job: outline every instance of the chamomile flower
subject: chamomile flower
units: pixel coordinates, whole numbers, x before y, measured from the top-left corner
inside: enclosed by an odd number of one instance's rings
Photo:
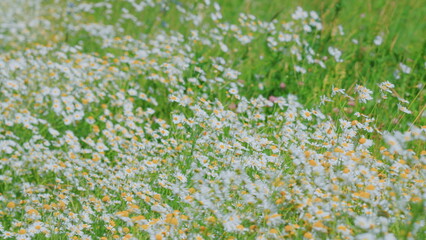
[[[359,102],[366,103],[366,102],[371,100],[374,98],[371,95],[373,92],[367,88],[361,85],[356,85],[355,88],[355,90],[358,94],[358,98]]]
[[[391,89],[393,89],[395,87],[394,84],[393,84],[388,81],[384,81],[386,82],[383,82],[379,84],[378,84],[382,92],[383,91],[388,92],[388,93],[392,93]]]
[[[376,36],[374,40],[374,44],[378,46],[380,46],[382,44],[383,40],[384,39],[380,36]]]
[[[412,112],[406,108],[406,107],[401,105],[401,104],[398,103],[398,107],[399,111],[403,112],[407,114],[411,114]]]
[[[332,92],[331,96],[333,96],[337,94],[338,93],[344,95],[345,95],[345,89],[341,89],[337,87],[334,87],[333,85]]]
[[[293,13],[269,20],[245,12],[236,15],[235,21],[229,21],[228,9],[209,0],[194,5],[188,1],[125,1],[118,9],[115,1],[79,1],[66,5],[54,0],[49,8],[41,1],[20,1],[0,0],[0,36],[3,46],[0,61],[0,164],[0,181],[7,186],[0,196],[0,239],[50,238],[61,235],[73,239],[134,239],[141,236],[151,239],[181,238],[186,239],[218,238],[237,235],[241,238],[272,239],[303,237],[312,239],[327,235],[331,238],[360,239],[378,238],[391,239],[398,237],[391,226],[410,224],[412,211],[406,207],[423,201],[423,180],[420,169],[426,161],[426,152],[419,150],[417,142],[426,140],[424,127],[415,127],[419,119],[410,124],[408,131],[386,132],[392,122],[382,115],[394,110],[409,113],[408,103],[414,96],[399,91],[406,89],[403,82],[379,81],[378,85],[362,78],[370,64],[355,64],[351,70],[343,62],[344,52],[352,53],[351,48],[361,43],[350,39],[351,30],[338,25],[330,32],[336,45],[318,44],[323,24],[318,13],[298,7]],[[130,25],[141,26],[151,15],[143,11],[164,11],[173,13],[183,26],[196,26],[190,31],[152,29],[139,37],[123,36]],[[358,46],[362,56],[367,51],[369,60],[377,67],[396,66],[395,78],[410,74],[410,83],[418,78],[417,65],[408,56],[405,65],[387,57],[378,65],[375,59],[383,56],[370,49],[383,44],[383,36],[377,36],[372,42]],[[323,93],[317,103],[312,95],[309,108],[292,93],[296,85],[321,89],[310,85],[317,76],[323,76],[323,88],[335,84]],[[86,41],[94,41],[104,54],[87,50]],[[410,233],[414,237],[426,223],[416,220]],[[69,18],[60,29],[55,26],[64,12]],[[76,40],[82,33],[88,37],[81,41],[62,41],[65,35]],[[377,69],[377,78],[386,77],[388,72]],[[104,14],[103,22],[91,15],[100,12]],[[376,104],[355,104],[356,99],[363,103],[380,99]],[[421,90],[422,84],[413,82],[413,91]],[[171,27],[165,20],[159,23],[163,28]],[[41,39],[47,40],[45,44],[31,44]],[[393,123],[401,120],[396,115]]]
[[[230,94],[234,95],[238,94],[238,89],[236,88],[231,88],[229,91]]]
[[[406,74],[410,74],[412,70],[410,67],[402,63],[399,63],[399,67],[402,72]]]

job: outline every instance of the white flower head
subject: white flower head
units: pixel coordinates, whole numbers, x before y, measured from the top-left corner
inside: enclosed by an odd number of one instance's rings
[[[378,46],[380,46],[383,42],[383,38],[380,36],[376,36],[376,38],[374,40],[374,44]]]

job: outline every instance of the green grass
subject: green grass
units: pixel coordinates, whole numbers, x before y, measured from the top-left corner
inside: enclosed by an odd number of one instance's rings
[[[386,152],[389,143],[380,132],[406,131],[413,126],[425,127],[426,31],[426,4],[417,0],[390,1],[310,0],[295,1],[219,0],[223,17],[221,22],[240,26],[239,13],[251,14],[264,23],[288,23],[297,6],[319,13],[323,29],[298,34],[320,57],[327,56],[326,68],[307,63],[305,55],[308,50],[293,43],[283,44],[284,51],[274,51],[268,44],[268,38],[275,36],[275,31],[253,31],[242,25],[243,34],[252,33],[253,39],[249,44],[243,45],[228,31],[221,40],[230,50],[224,53],[218,43],[190,42],[191,30],[198,30],[202,37],[212,39],[210,30],[219,24],[208,17],[214,8],[202,8],[203,1],[155,1],[156,5],[138,14],[127,1],[111,1],[111,13],[106,13],[104,7],[85,13],[77,13],[70,1],[45,0],[41,3],[43,18],[52,22],[50,28],[33,28],[35,36],[23,41],[4,41],[0,46],[0,57],[6,63],[19,58],[25,49],[36,49],[41,46],[51,46],[52,50],[46,54],[24,53],[22,57],[69,64],[70,68],[82,72],[80,86],[59,69],[28,68],[11,71],[9,78],[22,80],[27,89],[10,90],[6,81],[0,80],[0,102],[5,103],[0,112],[0,141],[14,139],[19,146],[13,155],[0,150],[0,222],[5,230],[17,233],[21,228],[37,222],[27,215],[31,207],[40,213],[39,221],[59,230],[49,236],[39,233],[32,239],[69,239],[67,227],[84,221],[70,221],[69,213],[81,214],[89,208],[94,212],[85,223],[92,226],[81,231],[94,238],[123,239],[128,232],[136,239],[149,239],[170,230],[170,238],[184,233],[191,239],[198,235],[208,239],[254,239],[264,233],[268,240],[284,236],[296,239],[308,238],[311,232],[319,239],[344,238],[337,225],[345,223],[357,234],[367,232],[356,224],[356,217],[366,213],[365,207],[392,220],[388,230],[379,232],[375,237],[383,237],[386,232],[392,233],[399,239],[425,239],[424,211],[424,160],[425,142],[421,139],[407,141],[406,148],[415,152],[389,156]],[[350,170],[361,173],[349,184],[338,174],[350,168],[336,150],[320,144],[331,142],[345,134],[338,123],[340,119],[352,121],[356,111],[375,119],[376,131],[357,130],[353,143],[358,150],[361,138],[371,139],[375,143],[364,156],[359,150],[360,166],[379,171],[372,174],[376,188],[386,180],[387,185],[377,197],[392,206],[392,213],[372,200],[353,196],[369,184],[368,175],[357,168]],[[280,130],[286,127],[285,113],[291,108],[249,106],[246,111],[239,113],[234,108],[242,104],[240,97],[287,97],[294,94],[305,109],[319,109],[332,121],[336,139],[313,139],[313,133],[305,143],[295,134],[288,140]],[[37,94],[46,87],[57,87],[82,102],[88,98],[88,91],[105,91],[103,97],[95,96],[96,100],[84,104],[85,119],[90,116],[97,120],[93,124],[83,120],[67,125],[51,107],[53,96],[38,101]],[[83,30],[71,31],[71,27],[91,23],[122,30],[113,41],[125,41],[103,48],[104,39]],[[210,79],[221,76],[211,60],[220,57],[226,60],[225,67],[241,72],[237,79],[216,83],[205,81],[194,83],[187,80],[204,76]],[[86,140],[105,143],[110,148],[97,161],[91,152],[80,152],[73,155],[73,144],[63,137],[69,131],[73,132],[82,148],[95,149]],[[333,87],[346,89],[347,95],[354,96],[356,84],[372,90],[374,100],[366,103],[352,102],[340,95],[330,97]],[[218,213],[248,215],[241,223],[245,232],[230,231],[218,220],[205,220]],[[305,215],[320,205],[316,200],[325,202],[322,210],[331,212],[332,221],[323,220],[328,232],[318,231]],[[190,66],[181,71],[176,84],[161,66],[186,54],[190,55]],[[173,113],[182,114],[189,118],[196,116],[197,111],[190,108],[198,103],[209,116],[193,125],[173,123]],[[142,215],[148,220],[166,221],[160,224],[152,223],[152,230],[147,231],[137,224],[130,224],[115,215],[127,210],[131,217]],[[296,161],[313,153],[323,157],[312,164],[325,165],[324,173],[308,172],[309,164],[297,166]],[[10,123],[18,112],[48,121],[34,125],[35,131],[20,123]],[[133,102],[132,117],[138,119],[139,132],[126,125],[125,112],[121,102]],[[236,117],[222,116],[225,127],[219,131],[208,125],[221,108],[234,113]],[[237,166],[235,162],[267,156],[273,159],[262,167]],[[183,41],[171,46],[157,46],[155,41],[161,33],[169,37],[181,34]],[[322,173],[327,187],[314,186],[329,192],[330,196],[320,196],[304,187],[319,179]],[[378,102],[380,95],[378,84],[389,80],[396,86],[385,101]],[[340,200],[355,206],[341,215],[332,204],[332,196],[339,196]],[[199,26],[190,21],[182,22],[180,9],[203,16]],[[55,55],[62,46],[81,46],[78,54],[66,53],[69,62]],[[305,121],[300,115],[297,119],[312,132],[325,128],[322,120]],[[168,99],[173,94],[186,94],[196,101],[186,106]],[[166,217],[174,210],[191,217],[175,226]],[[231,144],[239,141],[245,149],[239,154],[232,149],[221,152],[215,144]],[[138,50],[154,48],[170,53],[137,58]],[[125,92],[133,87],[158,101],[140,99]],[[401,62],[411,67],[411,74],[400,73],[400,78],[396,80],[394,74]],[[122,21],[122,8],[128,8],[143,25],[127,19]],[[342,62],[335,62],[329,52],[329,47],[335,47],[342,52]],[[399,97],[409,100],[405,105],[413,114],[406,114],[398,110]],[[274,213],[281,214],[282,222],[270,226],[267,217]],[[293,55],[285,53],[292,47],[301,49],[304,60],[300,61]],[[245,180],[237,184],[227,183],[226,172]],[[328,152],[341,163],[325,166]],[[319,107],[321,95],[333,98],[333,102]],[[230,94],[227,89],[238,83],[239,97]],[[255,200],[248,205],[242,192],[250,192]],[[205,196],[217,209],[209,209],[201,201]],[[168,129],[169,136],[151,134],[162,128]],[[180,172],[189,180],[186,184],[173,175]],[[296,73],[294,65],[307,69],[307,74]],[[62,138],[52,136],[48,127],[58,130]],[[384,42],[377,47],[373,42],[380,34]],[[267,115],[264,120],[254,119],[257,112]],[[272,204],[276,212],[270,212],[263,204]],[[341,184],[342,189],[331,190],[333,184]],[[130,202],[140,207],[132,213]],[[402,159],[408,164],[401,167],[396,162]],[[102,3],[102,0],[86,0],[87,3]],[[406,200],[405,195],[413,198],[420,196],[420,200]],[[258,146],[262,137],[270,142]],[[164,212],[153,210],[158,206],[165,207]],[[70,202],[61,203],[63,193]],[[159,2],[167,3],[170,8],[164,9]],[[197,200],[191,201],[183,200],[187,195]],[[166,81],[151,79],[155,74]],[[251,143],[243,138],[258,137]],[[272,145],[282,148],[275,154]],[[270,188],[268,193],[262,192],[264,185]],[[339,26],[343,27],[344,35],[339,34]],[[197,100],[206,98],[210,105]],[[129,35],[135,42],[125,42]],[[204,71],[205,75],[198,73],[197,66]],[[96,67],[84,65],[87,60]],[[125,175],[128,168],[134,175]],[[124,62],[126,58],[140,61]],[[117,75],[118,70],[128,75]],[[101,200],[108,195],[112,200]],[[7,206],[12,201],[17,207]],[[306,203],[304,197],[315,203]],[[101,215],[114,221],[101,219]],[[156,112],[147,114],[149,108]],[[284,197],[292,193],[290,200]],[[365,174],[365,180],[358,180]]]
[[[261,35],[248,47],[243,47],[234,40],[225,41],[230,49],[237,49],[235,53],[221,55],[235,64],[234,68],[242,73],[240,78],[246,81],[243,94],[249,97],[261,94],[265,96],[272,95],[278,96],[295,93],[308,107],[313,106],[319,101],[319,96],[328,91],[334,86],[351,90],[355,84],[361,84],[373,88],[380,82],[391,79],[396,66],[401,62],[407,62],[413,69],[413,74],[401,77],[395,90],[400,96],[412,100],[409,107],[414,111],[411,116],[402,116],[398,126],[404,128],[413,122],[421,112],[424,105],[424,88],[417,88],[418,80],[425,79],[424,63],[425,43],[422,37],[426,32],[426,26],[423,20],[426,9],[420,1],[376,1],[367,3],[363,1],[272,1],[265,5],[263,1],[218,1],[223,9],[223,15],[227,22],[235,24],[240,12],[247,12],[265,21],[275,19],[280,22],[289,20],[287,16],[299,5],[308,10],[313,10],[319,13],[324,26],[320,39],[311,39],[313,45],[319,53],[327,53],[327,46],[338,46],[343,53],[344,62],[322,69],[318,67],[309,69],[309,74],[305,76],[294,73],[291,69],[294,59],[270,51],[264,44],[267,34]],[[175,8],[165,12],[158,7],[153,7],[147,14],[143,14],[139,19],[146,25],[139,27],[131,22],[123,24],[123,36],[128,35],[138,38],[142,34],[147,34],[147,39],[155,37],[154,30],[170,32],[177,31],[186,34],[197,26],[179,24]],[[98,47],[99,41],[90,38],[86,33],[82,32],[63,40],[73,45],[83,40],[85,53],[96,52],[102,56],[107,53]],[[106,24],[115,24],[120,14],[112,14],[111,19],[106,19],[103,14],[88,14],[82,22],[100,22]],[[217,56],[217,48],[201,46],[196,52],[207,59],[211,56]],[[388,110],[396,114],[377,115],[379,122],[389,122],[400,113],[394,107]],[[374,46],[372,43],[376,35],[382,35],[384,40],[382,46]],[[122,7],[129,6],[123,2],[113,4],[113,12],[119,12]],[[263,90],[258,89],[255,74],[262,75]],[[182,1],[182,5],[188,10],[192,10],[193,1]],[[340,25],[344,27],[345,35],[340,37],[336,28]],[[282,82],[287,84],[286,90],[280,90],[278,86]],[[359,45],[352,44],[351,39],[358,39]],[[265,56],[264,61],[258,61],[259,54]],[[330,109],[342,106],[336,104],[330,105]],[[161,25],[161,21],[167,22],[167,28]],[[222,96],[218,96],[221,101],[228,101]],[[418,121],[425,121],[422,117]],[[193,75],[188,72],[188,77]],[[303,86],[298,85],[302,82]]]

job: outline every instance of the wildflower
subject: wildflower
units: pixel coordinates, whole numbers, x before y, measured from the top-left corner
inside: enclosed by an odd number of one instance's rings
[[[359,85],[356,85],[355,88],[355,90],[358,94],[358,100],[363,103],[367,103],[366,102],[373,99],[371,95],[372,93],[372,91],[368,89],[363,86]]]
[[[320,95],[320,104],[323,105],[328,102],[332,102],[332,100],[326,96],[322,95],[321,97]]]
[[[399,63],[399,66],[402,72],[406,74],[410,74],[412,70],[411,68],[406,65],[402,63]]]
[[[289,34],[279,33],[278,38],[279,41],[284,42],[290,42],[292,40],[292,36]]]
[[[171,95],[169,97],[169,101],[174,102],[179,102],[180,100],[177,96]]]
[[[220,42],[219,44],[222,51],[224,52],[228,52],[229,49],[228,48],[224,43]]]
[[[410,103],[408,101],[402,98],[398,97],[398,101],[402,102],[403,103]]]
[[[370,233],[362,233],[364,234],[360,234],[356,236],[356,239],[359,240],[372,240],[376,239],[376,236],[374,234]]]
[[[305,74],[307,72],[305,68],[295,65],[294,68],[296,72],[301,72],[299,73]]]
[[[239,217],[234,215],[232,215],[225,217],[225,219],[223,221],[223,225],[226,231],[232,232],[233,231],[238,231],[240,230],[239,226],[241,225],[241,221]]]
[[[368,148],[372,146],[373,145],[373,141],[369,139],[367,139],[363,136],[359,139],[358,143],[364,148]]]
[[[398,104],[398,109],[402,112],[406,113],[407,114],[411,114],[412,112],[405,107],[400,104]]]
[[[50,94],[52,97],[56,97],[60,96],[61,92],[59,88],[55,87],[56,88],[52,88],[50,91]]]
[[[382,44],[383,40],[384,39],[380,36],[376,36],[374,40],[374,44],[378,46],[380,46]]]
[[[163,128],[160,128],[159,131],[163,136],[168,136],[169,135],[169,131]]]
[[[238,94],[238,89],[235,88],[231,88],[229,91],[230,94],[234,95]]]
[[[65,125],[69,125],[73,123],[74,121],[74,117],[71,115],[67,116],[64,118],[64,121]]]
[[[265,120],[265,115],[260,113],[257,113],[253,115],[254,119],[259,120],[263,120],[261,121]]]
[[[306,119],[308,120],[312,120],[312,116],[311,112],[310,112],[306,110],[302,110],[301,112],[301,116]]]
[[[328,49],[329,54],[334,57],[336,62],[342,62],[344,61],[340,58],[342,54],[341,51],[336,48],[330,47]]]
[[[337,231],[343,234],[344,235],[349,236],[351,232],[349,228],[346,226],[342,224],[341,224],[337,226]]]
[[[342,25],[339,25],[338,28],[340,35],[343,36],[345,35]]]
[[[304,238],[309,239],[313,239],[314,238],[312,233],[308,232],[306,232],[305,234],[304,232],[304,236],[303,234]]]
[[[229,68],[226,68],[224,72],[224,76],[229,79],[234,80],[238,78],[238,77],[241,73],[237,71],[233,70]]]
[[[360,216],[359,216],[355,218],[355,225],[364,229],[368,229],[372,227],[374,224],[374,222],[370,219],[366,217]]]
[[[341,89],[333,86],[332,91],[332,95],[330,96],[333,96],[337,94],[338,93],[344,95],[345,95],[345,89]]]
[[[302,20],[307,18],[309,16],[308,13],[309,12],[304,11],[301,7],[297,7],[296,12],[292,14],[292,18],[296,20],[302,19]]]
[[[187,179],[183,174],[179,173],[180,174],[176,174],[176,178],[180,181],[185,183],[186,181],[187,183]]]
[[[14,202],[10,202],[5,206],[8,208],[12,209],[16,207],[16,204]]]
[[[393,92],[390,90],[394,88],[394,84],[393,84],[388,81],[384,81],[386,82],[383,82],[379,84],[378,84],[381,90],[382,91],[388,92],[391,93]]]

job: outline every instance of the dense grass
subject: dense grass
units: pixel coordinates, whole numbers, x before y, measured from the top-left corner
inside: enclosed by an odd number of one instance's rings
[[[424,20],[426,9],[422,1],[376,1],[372,2],[352,1],[271,1],[266,4],[262,1],[218,1],[222,7],[224,19],[231,24],[238,23],[239,13],[244,12],[252,14],[265,21],[276,20],[284,23],[297,6],[302,6],[307,10],[317,11],[320,15],[324,26],[319,39],[312,39],[310,43],[321,53],[327,53],[328,46],[339,46],[342,52],[344,61],[326,69],[314,68],[309,69],[311,74],[306,76],[294,73],[289,67],[293,65],[295,60],[277,53],[271,53],[265,43],[267,35],[258,37],[249,47],[243,48],[236,41],[228,40],[230,49],[237,49],[234,53],[220,55],[236,63],[235,68],[243,74],[239,77],[247,81],[243,94],[250,97],[261,94],[265,96],[274,95],[296,94],[308,106],[315,106],[321,95],[333,86],[350,90],[357,84],[373,87],[380,82],[392,79],[395,68],[400,62],[406,62],[413,70],[413,75],[403,75],[398,81],[396,93],[410,101],[410,108],[414,113],[410,116],[397,116],[400,120],[398,126],[404,128],[415,121],[424,121],[424,118],[419,118],[424,106],[424,87],[418,87],[419,81],[425,79],[424,65],[426,24]],[[123,29],[123,36],[129,35],[137,38],[144,34],[147,39],[155,38],[155,32],[162,31],[170,32],[177,31],[183,34],[187,34],[197,26],[189,24],[181,24],[174,4],[181,6],[188,11],[196,11],[196,5],[193,1],[171,2],[171,9],[165,10],[158,6],[149,8],[147,12],[138,16],[143,25],[138,27],[130,20],[120,25]],[[108,52],[100,47],[98,39],[92,37],[86,31],[75,34],[66,34],[57,40],[73,45],[82,42],[84,52],[91,53],[95,52],[103,56]],[[91,22],[115,25],[120,17],[121,8],[131,6],[123,0],[112,5],[112,14],[106,15],[100,10],[86,15],[80,22]],[[206,58],[217,55],[217,49],[206,46],[200,46],[196,53]],[[380,122],[390,122],[399,114],[396,107],[388,110],[396,114],[378,115]],[[255,74],[263,76],[264,89],[260,90],[257,86],[258,81],[254,78]],[[383,36],[383,42],[379,47],[371,43],[377,35]],[[338,35],[338,25],[344,28],[345,36]],[[280,90],[278,86],[282,82],[286,83],[286,90]],[[265,57],[263,61],[257,61],[260,54]],[[358,46],[354,46],[352,39],[358,40]],[[341,105],[330,105],[331,109]]]
[[[201,1],[142,1],[149,4],[140,12],[127,1],[86,0],[82,1],[43,0],[3,1],[0,52],[1,63],[0,99],[0,238],[25,239],[281,239],[425,239],[425,153],[426,3],[416,0],[393,1],[305,0],[301,1],[219,0],[220,9]],[[299,20],[294,15],[298,6],[318,14]],[[369,90],[372,98],[362,102],[361,92]],[[384,90],[378,86],[387,81],[395,85]],[[291,40],[279,40],[281,33],[290,33]],[[248,43],[242,43],[241,36],[252,38]],[[341,56],[333,56],[333,48],[341,52]],[[325,97],[333,101],[320,104]],[[213,19],[219,11],[223,18]],[[305,25],[311,26],[312,30],[304,30]],[[322,27],[313,27],[317,21]]]

